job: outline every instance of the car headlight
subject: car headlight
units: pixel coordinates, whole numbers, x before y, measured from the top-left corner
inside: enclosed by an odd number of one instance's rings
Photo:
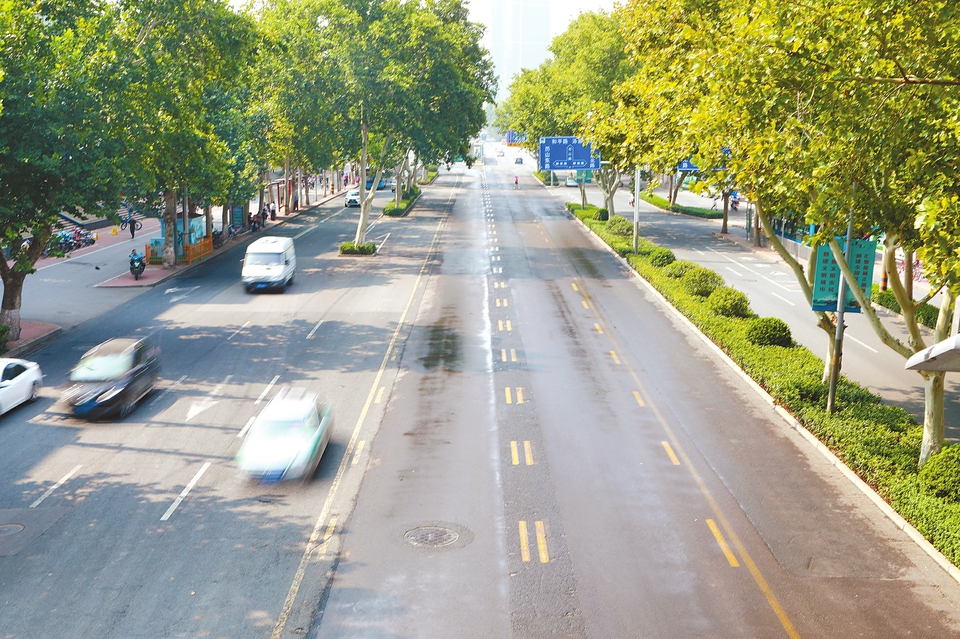
[[[97,397],[96,402],[101,403],[108,401],[114,398],[122,392],[125,388],[125,386],[119,385],[111,388]]]

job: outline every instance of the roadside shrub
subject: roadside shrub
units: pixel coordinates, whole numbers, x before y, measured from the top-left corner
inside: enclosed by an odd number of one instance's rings
[[[667,248],[659,247],[650,252],[649,257],[651,265],[660,268],[666,267],[676,261],[674,253]]]
[[[746,337],[751,343],[761,346],[774,346],[791,347],[793,343],[791,332],[789,326],[781,319],[774,317],[762,317],[752,320],[747,330]]]
[[[608,232],[615,235],[626,237],[633,237],[633,224],[623,216],[617,215],[609,216],[606,227]]]
[[[925,493],[937,497],[943,498],[953,502],[960,502],[960,444],[944,447],[938,454],[932,456],[919,472],[919,483]]]
[[[685,260],[676,260],[667,266],[663,272],[669,277],[677,279],[681,278],[690,270],[698,266],[696,263]]]
[[[749,317],[751,314],[748,297],[742,292],[727,286],[720,286],[711,293],[708,298],[708,303],[713,311],[721,315],[727,317]]]
[[[599,208],[596,212],[594,219],[600,221],[608,221],[609,215],[608,209],[604,208]]]
[[[718,287],[724,284],[723,278],[714,271],[698,266],[688,270],[684,275],[681,280],[689,292],[695,295],[703,297],[707,297]]]
[[[344,242],[340,247],[340,254],[349,255],[373,255],[376,251],[376,244],[372,243],[366,243],[358,245],[351,241],[352,242]]]

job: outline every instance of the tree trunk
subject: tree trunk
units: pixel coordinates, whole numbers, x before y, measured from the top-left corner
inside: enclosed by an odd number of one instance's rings
[[[597,179],[597,183],[604,197],[604,205],[608,212],[609,216],[615,215],[615,208],[613,198],[620,185],[620,179],[619,170],[609,164],[594,172]]]
[[[944,372],[934,372],[924,371],[922,374],[924,378],[924,390],[925,408],[924,413],[923,436],[919,461],[919,467],[923,466],[931,456],[942,449],[944,437]]]
[[[5,269],[2,279],[3,287],[2,305],[0,305],[0,324],[10,326],[8,341],[14,341],[20,339],[21,327],[21,320],[20,313],[23,284],[27,273],[11,269]]]
[[[163,218],[164,232],[164,245],[162,257],[162,268],[168,270],[176,267],[176,253],[174,245],[176,229],[176,192],[168,189],[163,191],[162,195],[164,206]]]
[[[723,214],[722,221],[721,234],[728,234],[728,219],[729,207],[730,193],[727,191],[723,191]]]
[[[284,215],[288,214],[290,205],[291,188],[290,173],[290,164],[289,157],[285,157],[284,180],[284,186],[283,203],[282,201]]]
[[[212,237],[213,227],[212,207],[209,203],[204,207],[205,227],[205,237],[209,238]]]

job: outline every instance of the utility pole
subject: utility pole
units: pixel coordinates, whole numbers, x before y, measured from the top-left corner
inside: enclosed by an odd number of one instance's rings
[[[638,254],[639,226],[639,207],[640,181],[641,171],[639,166],[635,166],[634,187],[634,213],[633,236],[633,250],[634,254]]]
[[[846,292],[846,280],[841,271],[838,289],[838,298],[836,312],[837,325],[835,335],[833,354],[831,362],[827,403],[827,412],[833,414],[836,410],[835,400],[836,396],[836,390],[841,367],[844,324],[844,315]],[[852,249],[853,218],[854,212],[851,205],[848,225],[844,260],[849,264],[850,256]]]

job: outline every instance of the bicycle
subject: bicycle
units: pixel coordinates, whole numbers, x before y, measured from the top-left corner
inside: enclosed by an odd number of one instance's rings
[[[136,220],[131,217],[122,221],[120,227],[121,230],[126,230],[128,227],[128,223],[134,224],[134,230],[137,231],[141,230],[143,225],[141,221]]]

